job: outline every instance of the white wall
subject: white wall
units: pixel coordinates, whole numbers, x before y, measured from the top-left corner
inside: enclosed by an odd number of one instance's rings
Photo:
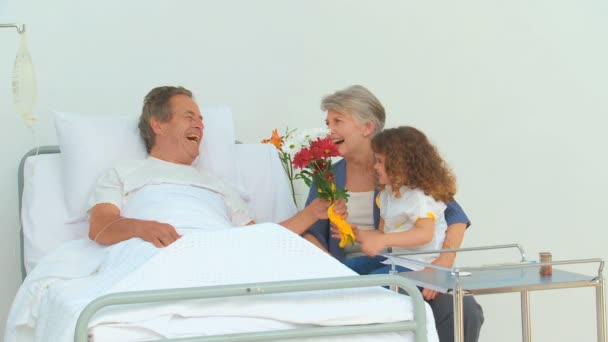
[[[155,85],[180,84],[193,89],[200,103],[233,105],[238,138],[251,143],[269,135],[272,128],[315,127],[323,123],[318,104],[323,95],[356,82],[368,86],[384,103],[389,114],[388,125],[412,124],[425,130],[437,144],[458,174],[460,189],[458,197],[475,224],[467,234],[465,246],[520,242],[534,258],[541,249],[551,251],[556,259],[607,257],[605,218],[608,162],[605,156],[608,76],[607,64],[608,6],[605,1],[475,1],[461,2],[397,1],[288,1],[280,0],[246,1],[68,1],[0,0],[0,22],[20,21],[28,24],[30,48],[38,73],[39,97],[37,134],[42,145],[56,143],[50,109],[90,112],[138,112],[144,94]],[[0,285],[0,320],[4,321],[19,282],[17,240],[18,219],[16,173],[20,156],[34,146],[33,138],[11,109],[10,73],[18,41],[16,31],[0,30],[0,111],[2,118],[0,183],[2,228],[0,243],[2,281]],[[533,340],[593,340],[595,334],[593,292],[590,288],[532,294]],[[481,341],[511,341],[519,339],[518,295],[480,296],[486,315]],[[492,256],[460,258],[460,264],[487,262]]]

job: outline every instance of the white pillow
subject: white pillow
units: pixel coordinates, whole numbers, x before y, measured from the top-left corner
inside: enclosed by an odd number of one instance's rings
[[[62,179],[66,207],[69,221],[77,221],[86,217],[88,199],[94,188],[98,178],[117,163],[123,160],[134,159],[144,159],[147,155],[144,144],[137,128],[139,117],[134,115],[87,115],[71,113],[55,112],[55,123],[62,160]],[[230,158],[234,141],[234,130],[231,111],[226,106],[201,107],[205,125],[204,136],[201,145],[200,169],[212,173],[225,180],[234,177],[234,161]]]
[[[60,154],[43,154],[35,156],[28,157],[24,166],[24,183],[21,214],[23,229],[24,247],[24,260],[26,271],[28,275],[41,258],[53,250],[63,242],[88,236],[88,223],[84,221],[71,224],[66,223],[67,211],[63,200],[64,192],[61,186],[61,163]]]
[[[247,203],[257,223],[270,222],[280,222],[289,218],[298,212],[292,198],[288,178],[284,170],[275,147],[270,144],[257,144],[243,144],[235,145],[235,160],[238,167],[236,177],[239,188],[243,189]]]
[[[230,184],[235,183],[236,171],[234,165],[234,151],[233,147],[235,140],[233,116],[230,108],[223,106],[205,106],[201,108],[203,118],[204,128],[204,136],[200,148],[199,157],[193,164],[199,169],[211,173]]]

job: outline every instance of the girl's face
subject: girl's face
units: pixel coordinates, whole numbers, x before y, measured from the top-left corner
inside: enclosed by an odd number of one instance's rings
[[[374,154],[375,158],[374,168],[378,177],[378,183],[384,185],[389,184],[389,181],[388,176],[386,172],[385,159],[385,155],[377,153]]]
[[[347,114],[343,114],[333,110],[328,110],[326,120],[327,127],[330,129],[330,136],[334,143],[338,145],[339,153],[344,157],[355,155],[357,151],[363,150],[363,147],[369,146],[371,142],[371,133],[368,127],[369,125],[360,124],[352,115]]]

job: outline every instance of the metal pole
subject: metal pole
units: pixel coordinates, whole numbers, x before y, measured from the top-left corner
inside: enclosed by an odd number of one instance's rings
[[[456,278],[456,285],[453,291],[453,298],[454,320],[454,342],[463,342],[464,338],[463,323],[464,323],[463,316],[463,290],[459,282]]]
[[[25,24],[10,23],[8,24],[0,24],[0,28],[16,28],[18,33],[21,34],[25,32]]]
[[[600,269],[598,278],[599,282],[596,288],[596,306],[597,328],[597,336],[598,342],[606,342],[606,318],[605,295],[605,282],[602,270]]]
[[[531,342],[531,327],[530,316],[529,295],[529,291],[525,290],[521,292],[521,308],[522,330],[522,342]]]

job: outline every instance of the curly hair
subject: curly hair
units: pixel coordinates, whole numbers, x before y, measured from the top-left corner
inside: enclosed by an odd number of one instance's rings
[[[420,130],[409,126],[403,126],[396,128],[385,129],[372,138],[372,148],[374,152],[385,156],[385,169],[391,186],[396,197],[400,197],[399,189],[404,186],[414,189],[419,189],[436,200],[446,203],[452,201],[456,191],[456,182],[455,177],[447,164],[441,157],[436,148]],[[386,185],[380,185],[380,190],[384,189]]]
[[[155,134],[150,125],[150,121],[153,117],[161,122],[166,122],[170,120],[172,115],[169,104],[171,97],[178,95],[184,95],[192,98],[193,96],[191,91],[183,87],[163,86],[152,89],[144,98],[144,103],[140,117],[138,126],[140,135],[144,142],[148,153],[150,152],[155,143]]]

